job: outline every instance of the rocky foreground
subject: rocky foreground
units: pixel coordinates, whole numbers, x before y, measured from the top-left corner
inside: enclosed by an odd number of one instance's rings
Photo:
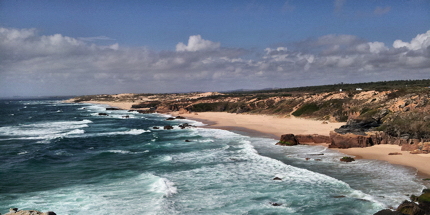
[[[8,213],[4,214],[7,215],[55,215],[57,214],[51,211],[46,212],[42,212],[34,210],[18,210],[18,208],[11,208]],[[0,214],[1,215],[1,212]]]

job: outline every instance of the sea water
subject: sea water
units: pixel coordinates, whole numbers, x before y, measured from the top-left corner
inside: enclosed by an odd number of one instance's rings
[[[188,120],[165,121],[168,115],[154,114],[143,114],[122,110],[106,111],[106,106],[89,104],[67,104],[57,100],[0,100],[0,212],[5,213],[9,208],[32,209],[43,211],[54,211],[58,214],[320,214],[372,214],[382,209],[396,206],[406,199],[408,194],[418,194],[425,186],[416,175],[416,170],[375,160],[359,160],[349,164],[338,161],[344,154],[319,146],[309,146],[303,145],[291,147],[277,146],[275,139],[250,136],[229,131],[206,128],[199,122]],[[182,129],[177,126],[184,122],[197,127]],[[163,130],[164,125],[173,125],[173,130]],[[101,116],[97,113],[105,113],[109,116]],[[283,180],[273,180],[276,176]]]

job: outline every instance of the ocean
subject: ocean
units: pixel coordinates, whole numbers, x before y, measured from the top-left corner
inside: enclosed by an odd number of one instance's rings
[[[123,110],[106,111],[106,105],[82,104],[67,104],[57,100],[0,100],[0,213],[4,213],[13,207],[55,212],[60,215],[67,214],[316,214],[320,215],[329,214],[372,214],[382,209],[397,206],[411,194],[419,194],[425,185],[414,169],[373,160],[359,160],[349,164],[338,161],[344,154],[319,146],[300,145],[291,147],[277,146],[275,139],[255,136],[238,132],[207,128],[200,122],[184,119],[165,121],[170,115],[154,114],[142,114]],[[185,122],[196,127],[182,129],[177,126]],[[161,129],[166,125],[171,125],[175,128],[171,130]],[[273,180],[276,176],[283,180]],[[108,116],[98,115],[105,112]]]

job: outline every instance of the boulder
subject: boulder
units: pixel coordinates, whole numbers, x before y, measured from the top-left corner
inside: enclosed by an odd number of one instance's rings
[[[99,116],[110,116],[106,113],[98,113]]]
[[[18,210],[18,208],[11,208],[8,213],[4,214],[7,215],[55,215],[57,214],[51,211],[45,212],[44,213],[39,211],[33,210]]]
[[[176,118],[170,117],[166,119],[167,121],[176,120],[174,119]]]
[[[299,143],[299,144],[306,143],[330,143],[330,138],[329,136],[314,134],[310,135],[295,135],[296,138]]]
[[[186,127],[190,127],[192,126],[187,123],[185,123],[178,126],[182,129],[188,128]]]
[[[389,155],[402,155],[402,153],[396,152],[392,152],[392,153],[387,154]]]
[[[378,212],[373,215],[405,215],[402,213],[397,211],[393,211],[389,209],[385,209],[385,210],[378,211]]]
[[[355,159],[351,157],[343,157],[339,160],[343,162],[350,162],[355,161]]]
[[[423,146],[421,150],[423,154],[427,154],[430,153],[430,142],[425,142],[424,141]]]
[[[185,117],[181,116],[177,116],[174,118],[179,119],[187,119]]]
[[[282,145],[289,146],[298,145],[299,143],[295,137],[294,134],[284,134],[283,136],[282,134],[280,141],[275,145]]]
[[[159,129],[159,127],[155,126],[154,125],[153,129]]]
[[[274,177],[276,178],[273,178],[273,180],[282,180],[282,179],[278,177]]]
[[[404,214],[411,215],[424,215],[425,213],[416,203],[408,201],[405,201],[401,204],[400,204],[396,211],[397,211]]]
[[[273,206],[280,206],[283,204],[281,203],[271,202],[269,203]]]
[[[427,189],[422,192],[424,193],[420,195],[417,200],[418,200],[419,205],[421,209],[422,209],[426,212],[430,214],[430,192],[427,192],[425,191],[429,189]]]
[[[118,108],[107,107],[109,108],[106,108],[106,110],[122,110]]]
[[[165,127],[164,125],[164,130],[169,130],[174,128],[170,125],[166,125]]]
[[[330,134],[331,143],[328,148],[341,148],[362,147],[366,147],[374,145],[372,138],[368,135],[359,135],[350,133],[344,134],[337,133],[332,131]]]

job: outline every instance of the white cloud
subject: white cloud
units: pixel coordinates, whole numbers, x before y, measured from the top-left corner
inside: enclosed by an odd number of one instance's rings
[[[111,41],[116,40],[111,38],[110,38],[106,36],[97,36],[95,37],[78,37],[79,40],[87,41],[89,42],[93,42],[99,40],[113,40]]]
[[[413,38],[410,43],[397,40],[390,49],[381,42],[364,40],[352,35],[328,35],[315,39],[309,39],[287,47],[268,48],[254,52],[238,49],[219,48],[221,44],[202,39],[199,35],[191,36],[187,45],[179,43],[176,51],[154,51],[139,47],[134,48],[119,46],[118,43],[102,46],[58,34],[52,35],[39,35],[36,29],[20,29],[0,28],[0,96],[19,94],[24,95],[55,94],[85,94],[131,92],[171,92],[224,90],[275,87],[280,87],[347,82],[369,81],[408,78],[427,78],[430,71],[430,55],[428,50],[430,31]]]
[[[406,42],[401,41],[403,40],[398,40],[394,41],[393,46],[395,48],[400,48],[405,47],[411,50],[413,50],[426,49],[429,45],[430,47],[430,30],[423,34],[419,34],[414,38],[412,39],[410,43]]]
[[[197,51],[212,50],[217,49],[220,47],[220,43],[218,42],[214,42],[207,40],[202,39],[201,35],[192,35],[194,36],[190,36],[188,41],[188,45],[186,45],[181,42],[176,45],[176,51],[178,52],[189,51],[193,52]]]
[[[369,51],[372,53],[379,53],[379,52],[388,50],[388,49],[383,42],[368,42],[369,47]]]

